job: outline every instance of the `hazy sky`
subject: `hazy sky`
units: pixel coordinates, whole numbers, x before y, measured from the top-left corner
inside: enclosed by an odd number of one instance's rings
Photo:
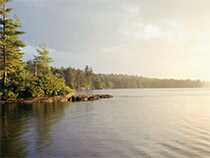
[[[210,1],[208,0],[111,0],[13,0],[11,5],[15,8],[14,12],[22,21],[23,29],[26,33],[24,39],[30,46],[25,49],[28,58],[32,56],[33,48],[39,45],[44,45],[53,50],[51,54],[55,61],[55,66],[70,66],[83,68],[86,64],[91,65],[96,72],[107,73],[120,73],[135,74],[152,77],[169,78],[175,78],[210,79]]]

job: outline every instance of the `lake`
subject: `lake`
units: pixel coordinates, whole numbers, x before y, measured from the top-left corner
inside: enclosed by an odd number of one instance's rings
[[[83,158],[126,158],[130,157],[153,158],[206,158],[210,157],[210,89],[119,89],[117,90],[98,90],[93,93],[106,93],[114,95],[114,98],[95,101],[93,102],[83,102],[63,104],[48,104],[26,105],[0,105],[0,115],[0,157],[28,157]]]

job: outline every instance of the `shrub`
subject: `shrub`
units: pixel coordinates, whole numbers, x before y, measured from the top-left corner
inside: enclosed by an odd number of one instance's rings
[[[9,91],[8,91],[6,95],[6,98],[10,100],[11,98],[11,100],[15,100],[16,99],[18,94],[13,93],[15,92]]]

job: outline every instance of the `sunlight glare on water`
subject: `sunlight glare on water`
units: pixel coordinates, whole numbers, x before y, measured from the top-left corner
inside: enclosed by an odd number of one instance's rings
[[[63,104],[48,104],[29,105],[25,106],[21,105],[4,105],[0,106],[1,111],[1,148],[0,157],[79,157],[83,158],[106,157],[120,158],[125,157],[136,157],[173,158],[188,157],[186,158],[210,157],[210,89],[121,89],[119,90],[101,90],[93,92],[95,93],[106,93],[114,95],[114,99],[108,99],[91,102],[86,102]]]

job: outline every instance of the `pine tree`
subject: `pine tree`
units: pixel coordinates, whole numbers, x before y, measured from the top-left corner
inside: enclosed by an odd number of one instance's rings
[[[16,73],[23,67],[22,56],[21,48],[24,47],[24,43],[20,40],[19,36],[23,34],[24,33],[18,30],[21,26],[20,22],[18,19],[14,19],[10,17],[10,13],[12,9],[7,7],[7,4],[9,0],[0,0],[0,69],[2,81],[2,86],[4,90],[7,86],[10,79],[10,76],[15,74]]]
[[[92,83],[91,80],[93,75],[93,71],[92,68],[87,65],[85,66],[85,70],[84,70],[86,82],[85,87],[86,88],[90,89],[92,87]]]
[[[50,65],[53,61],[51,57],[49,57],[49,50],[46,48],[39,48],[41,49],[37,49],[38,54],[39,55],[35,57],[34,61],[36,72],[35,74],[39,76],[42,75],[46,75],[50,73],[51,72],[50,68],[51,69]]]

